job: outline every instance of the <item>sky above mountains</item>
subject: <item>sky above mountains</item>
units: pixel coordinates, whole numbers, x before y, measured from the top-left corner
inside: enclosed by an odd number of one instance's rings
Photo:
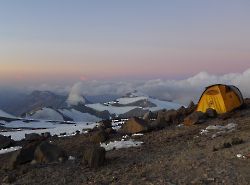
[[[7,1],[1,0],[0,8],[0,85],[13,85],[11,86],[41,84],[45,83],[64,84],[72,84],[77,81],[96,80],[120,80],[183,79],[204,71],[218,75],[229,73],[242,73],[250,67],[250,0],[212,0],[208,1],[192,0],[187,1],[183,0],[172,1],[164,0],[128,0],[124,1],[110,0],[105,1],[97,0],[52,0],[35,1],[29,0],[21,1],[17,0]]]

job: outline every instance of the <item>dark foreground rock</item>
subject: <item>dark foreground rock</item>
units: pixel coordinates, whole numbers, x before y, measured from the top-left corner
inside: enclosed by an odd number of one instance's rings
[[[11,146],[13,142],[13,140],[9,137],[5,137],[7,136],[0,135],[0,149],[6,148]]]
[[[34,154],[34,158],[36,162],[41,163],[59,162],[66,161],[64,160],[68,159],[66,152],[64,150],[57,146],[49,143],[45,141],[38,145],[37,147]]]
[[[105,161],[105,158],[106,152],[104,148],[99,146],[100,145],[91,145],[93,146],[89,146],[84,149],[83,156],[83,162],[87,164],[88,164],[89,167],[93,168],[97,168],[103,165]]]

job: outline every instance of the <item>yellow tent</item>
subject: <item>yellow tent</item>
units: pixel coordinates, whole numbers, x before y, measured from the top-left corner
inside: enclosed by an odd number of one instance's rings
[[[203,93],[198,103],[197,110],[198,111],[205,112],[209,108],[215,109],[218,114],[225,113],[231,111],[236,108],[240,107],[243,103],[244,100],[240,91],[237,87],[220,84],[218,84],[207,87]]]

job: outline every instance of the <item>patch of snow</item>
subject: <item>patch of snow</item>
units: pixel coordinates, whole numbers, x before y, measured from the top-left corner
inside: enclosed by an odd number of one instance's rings
[[[226,133],[229,133],[235,130],[237,126],[238,125],[234,123],[230,123],[224,126],[222,125],[211,125],[207,127],[205,128],[207,129],[203,129],[200,131],[200,135],[207,135],[211,132],[213,132],[211,137],[214,138],[222,135]]]
[[[135,133],[137,134],[132,134],[132,138],[134,136],[143,136],[145,134],[139,133]]]
[[[245,156],[241,154],[237,154],[236,156],[237,158],[246,159],[246,156]]]
[[[128,137],[130,136],[126,135],[121,137],[124,139],[130,138]]]
[[[206,128],[206,130],[231,130],[236,128],[237,124],[234,123],[230,123],[224,126],[218,125],[211,125]]]
[[[118,102],[119,104],[124,105],[136,102],[140,100],[147,100],[152,103],[156,105],[156,107],[147,107],[143,108],[139,106],[123,106],[121,107],[112,105],[113,102],[107,102],[107,103],[102,104],[98,103],[94,104],[87,104],[86,106],[99,111],[103,111],[105,110],[109,111],[109,113],[118,115],[126,113],[134,109],[139,108],[146,110],[155,111],[163,109],[177,109],[181,107],[182,105],[175,103],[167,101],[157,100],[159,99],[150,98],[146,96],[132,96],[130,97],[120,98],[115,101],[114,102]]]
[[[12,131],[6,132],[0,132],[0,134],[7,136],[11,136],[12,139],[17,141],[25,138],[25,134],[35,133],[42,134],[40,133],[50,132],[52,136],[53,135],[60,135],[60,133],[66,133],[66,136],[63,137],[72,136],[77,130],[81,131],[84,129],[90,129],[94,128],[97,124],[98,123],[91,123],[91,124],[84,122],[78,122],[75,124],[53,124],[54,127],[50,127],[45,129],[29,130]]]
[[[62,121],[64,120],[62,115],[53,109],[49,108],[45,108],[47,107],[43,108],[40,110],[37,111],[32,115],[26,117],[34,119],[47,120],[51,120]]]
[[[74,121],[78,121],[93,122],[97,122],[101,120],[101,119],[95,116],[88,113],[83,113],[74,109],[69,110],[65,109],[62,109],[58,111],[60,112],[64,115],[74,120]]]
[[[15,151],[19,150],[23,147],[17,146],[16,147],[12,147],[4,149],[2,149],[0,150],[0,154],[3,154]]]
[[[184,124],[177,124],[179,125],[175,126],[179,128],[184,126]]]
[[[105,111],[105,110],[109,111],[110,114],[114,114],[118,115],[126,113],[134,109],[139,107],[135,106],[132,106],[118,107],[110,105],[106,106],[102,104],[98,103],[94,104],[86,104],[86,106],[99,111]]]
[[[16,120],[18,121],[6,122],[4,125],[4,127],[11,128],[53,128],[55,127],[55,123],[48,122],[44,120],[35,121],[29,122],[25,122],[21,120]]]
[[[126,140],[116,141],[110,142],[106,144],[107,143],[101,143],[100,146],[105,148],[106,151],[108,151],[116,149],[116,150],[124,148],[137,147],[139,147],[144,143],[140,141],[135,141],[132,139],[129,140],[128,140],[124,141]]]
[[[204,129],[203,129],[200,131],[200,135],[206,135],[210,132],[208,130]]]
[[[115,130],[119,130],[121,127],[125,122],[126,121],[120,121],[118,120],[114,121],[113,119],[112,124],[112,128]]]
[[[72,156],[70,156],[69,155],[68,160],[76,160],[76,158]]]

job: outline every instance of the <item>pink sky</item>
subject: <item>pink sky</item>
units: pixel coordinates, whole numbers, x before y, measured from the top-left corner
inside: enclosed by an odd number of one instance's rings
[[[20,2],[15,4],[7,1],[0,6],[0,17],[6,17],[0,20],[0,85],[13,83],[17,84],[26,83],[60,82],[71,83],[81,80],[101,79],[106,80],[147,79],[163,78],[168,79],[178,79],[194,75],[203,70],[213,74],[221,74],[241,72],[250,68],[250,12],[250,3],[246,1],[199,1],[191,0],[180,3],[165,1],[148,1],[143,3],[128,0],[123,2],[112,1],[95,3],[87,1],[78,1],[74,3],[62,3],[58,0],[52,1],[45,0],[40,2]]]

